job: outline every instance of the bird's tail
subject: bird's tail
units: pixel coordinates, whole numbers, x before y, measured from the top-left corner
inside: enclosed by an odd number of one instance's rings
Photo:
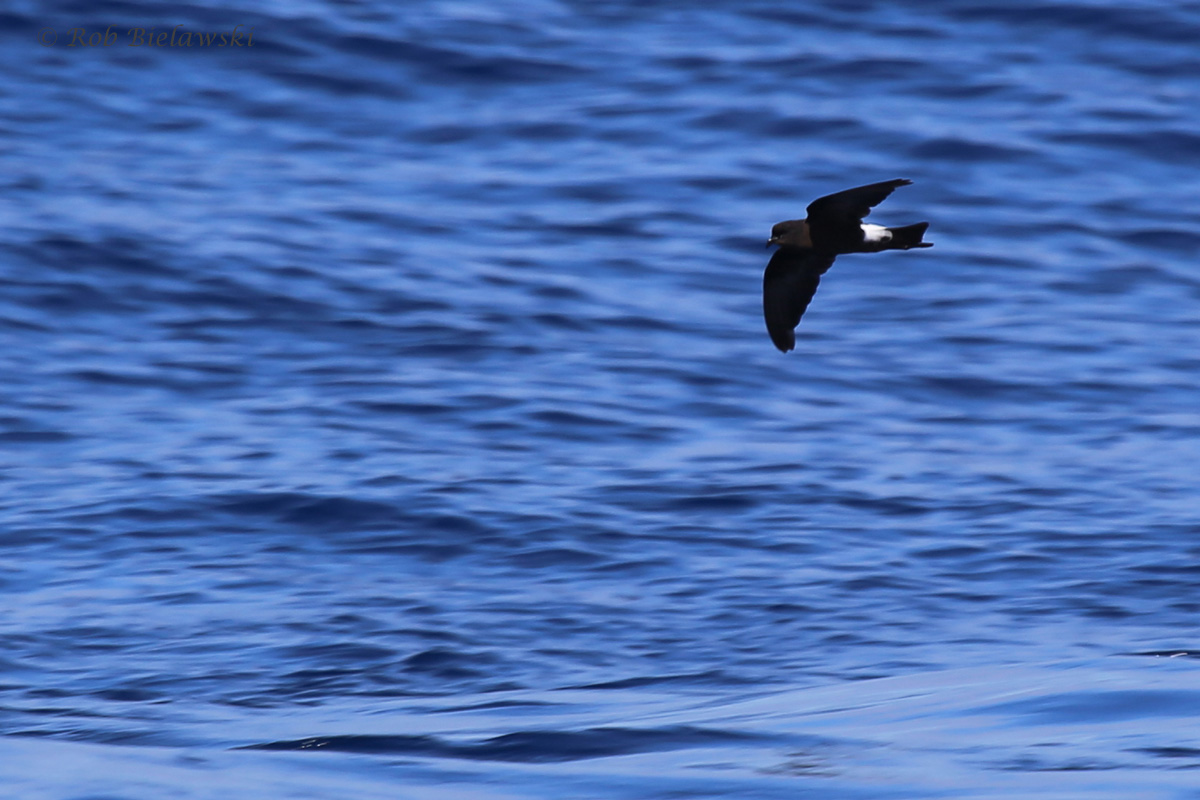
[[[931,247],[931,243],[922,242],[923,235],[929,226],[929,222],[923,222],[901,227],[891,228],[892,238],[889,244],[889,249],[905,249]]]

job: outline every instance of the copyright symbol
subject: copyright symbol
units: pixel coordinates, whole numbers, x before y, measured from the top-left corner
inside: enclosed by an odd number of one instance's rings
[[[57,40],[57,34],[53,28],[44,28],[39,32],[38,39],[40,44],[45,47],[53,46]]]

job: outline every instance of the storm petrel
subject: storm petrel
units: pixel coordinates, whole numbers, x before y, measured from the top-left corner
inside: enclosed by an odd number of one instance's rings
[[[774,225],[767,246],[774,244],[779,246],[765,269],[763,292],[764,314],[769,335],[778,349],[786,353],[795,347],[794,331],[817,289],[820,278],[832,265],[836,257],[842,254],[928,247],[933,246],[921,240],[929,222],[894,228],[862,223],[863,218],[898,187],[912,184],[908,179],[896,179],[850,189],[819,198],[807,206],[807,219],[783,221]]]

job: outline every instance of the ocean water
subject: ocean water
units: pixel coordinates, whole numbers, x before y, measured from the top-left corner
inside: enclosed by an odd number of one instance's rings
[[[124,2],[9,2],[0,14],[0,405],[0,786],[21,800],[508,798],[1200,798],[1200,6],[1168,2],[592,2]],[[759,300],[769,227],[831,191],[894,177],[912,178],[870,217],[881,225],[929,221],[930,250],[841,257],[827,275],[786,357],[766,338]],[[209,35],[208,45],[136,44],[163,33]]]

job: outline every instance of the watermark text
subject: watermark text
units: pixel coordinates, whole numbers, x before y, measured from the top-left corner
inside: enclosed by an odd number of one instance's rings
[[[65,47],[108,47],[117,46],[142,47],[253,47],[254,26],[235,25],[231,30],[201,32],[186,30],[182,23],[171,28],[147,27],[133,27],[123,31],[116,26],[107,26],[105,30],[71,27],[62,38]],[[47,27],[40,30],[37,39],[42,46],[51,47],[58,45],[60,40],[59,34],[55,29]]]

